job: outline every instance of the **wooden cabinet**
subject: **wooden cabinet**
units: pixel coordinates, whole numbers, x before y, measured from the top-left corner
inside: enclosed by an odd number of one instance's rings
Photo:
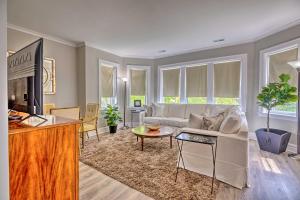
[[[47,122],[37,127],[32,127],[33,122],[29,120],[22,125],[10,121],[9,140],[9,161],[10,183],[10,199],[15,200],[46,200],[51,199],[60,200],[77,200],[79,191],[78,185],[79,173],[79,163],[78,159],[79,149],[78,139],[79,121],[65,119],[52,116],[47,116],[48,120]]]

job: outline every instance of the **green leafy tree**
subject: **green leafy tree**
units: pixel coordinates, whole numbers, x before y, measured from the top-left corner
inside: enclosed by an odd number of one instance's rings
[[[106,109],[105,110],[105,115],[104,117],[107,121],[107,125],[110,126],[117,126],[119,121],[120,123],[122,120],[121,116],[120,118],[120,113],[118,107],[116,106],[108,105]]]
[[[262,88],[261,92],[259,93],[257,97],[259,106],[264,107],[267,111],[267,131],[268,133],[270,128],[269,126],[269,122],[270,112],[274,107],[284,105],[288,103],[292,103],[297,101],[298,99],[297,93],[297,88],[289,84],[290,76],[291,75],[285,74],[281,74],[279,77],[280,81],[278,82],[270,83],[266,86]]]

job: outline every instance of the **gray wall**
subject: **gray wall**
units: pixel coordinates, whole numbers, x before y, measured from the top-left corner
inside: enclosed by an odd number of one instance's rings
[[[297,25],[288,29],[272,35],[255,42],[233,46],[200,51],[196,52],[173,56],[164,58],[156,59],[155,64],[156,72],[158,66],[161,65],[171,64],[190,61],[197,60],[219,57],[228,56],[236,54],[247,54],[248,63],[247,64],[247,108],[246,113],[249,125],[250,131],[254,131],[258,128],[266,126],[266,118],[258,116],[258,109],[256,97],[259,91],[259,56],[260,50],[262,50],[278,44],[286,42],[300,37],[300,25]],[[282,129],[293,132],[290,142],[292,144],[296,144],[297,121],[282,120],[271,118],[271,127]],[[155,88],[156,89],[155,96],[155,100],[158,94],[157,87],[157,80],[154,82],[156,83]]]
[[[0,200],[9,200],[9,172],[8,168],[9,164],[8,157],[8,134],[7,101],[7,64],[6,55],[7,35],[6,31],[7,21],[7,0],[1,0],[0,3],[0,95],[0,134],[0,164],[1,162],[0,171]]]
[[[52,95],[44,95],[44,103],[54,103],[58,107],[78,106],[77,81],[77,71],[76,52],[76,48],[56,42],[45,39],[44,42],[44,57],[53,58],[55,59],[56,69],[56,94]],[[12,29],[8,29],[7,31],[8,39],[7,37],[8,45],[8,50],[12,51],[16,51],[36,40],[39,37]]]

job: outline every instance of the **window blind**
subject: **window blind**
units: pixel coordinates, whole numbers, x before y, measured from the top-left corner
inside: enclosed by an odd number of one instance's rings
[[[298,58],[298,48],[290,50],[284,52],[272,55],[269,58],[269,82],[275,82],[279,81],[279,75],[283,74],[281,73],[289,74],[291,77],[290,82],[293,86],[297,87],[297,70],[288,64],[288,62],[297,60]]]
[[[100,79],[101,87],[100,85],[101,91],[101,97],[112,97],[114,96],[113,85],[114,69],[113,67],[101,66],[100,69],[101,74],[100,75]]]
[[[239,98],[240,84],[240,65],[241,65],[240,61],[236,61],[232,62],[229,62],[214,64],[214,97],[233,98]]]
[[[207,65],[202,65],[204,66],[187,67],[186,70],[186,96],[189,97],[206,97],[207,95]]]
[[[131,69],[130,72],[130,73],[131,95],[138,96],[145,96],[146,94],[146,70],[135,70]]]
[[[166,70],[163,70],[163,96],[166,97],[178,97],[179,95],[179,85],[180,69],[170,69]]]

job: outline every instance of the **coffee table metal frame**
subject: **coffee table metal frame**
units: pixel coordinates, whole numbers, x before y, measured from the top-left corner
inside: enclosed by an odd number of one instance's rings
[[[180,162],[181,160],[185,171],[185,168],[186,170],[183,157],[182,153],[183,147],[183,143],[184,141],[189,142],[199,143],[209,145],[211,146],[213,161],[213,173],[211,189],[211,195],[213,192],[213,188],[215,177],[216,154],[217,154],[217,136],[211,136],[200,134],[191,133],[185,132],[181,132],[174,138],[176,139],[179,151],[177,166],[175,182],[177,181],[178,171]],[[181,145],[180,146],[179,140],[181,141]],[[183,137],[186,136],[188,137]]]

